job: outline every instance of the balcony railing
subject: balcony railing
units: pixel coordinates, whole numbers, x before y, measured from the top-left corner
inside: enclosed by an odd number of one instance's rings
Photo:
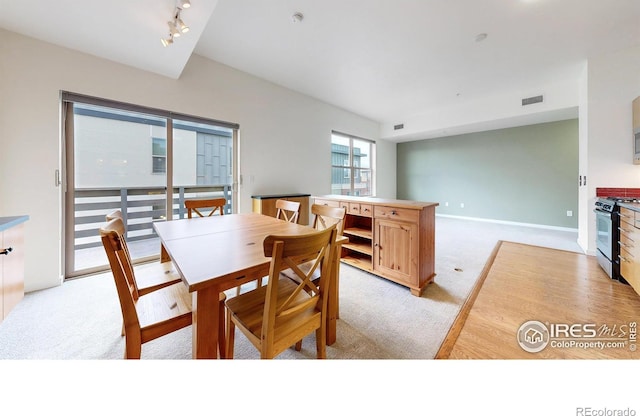
[[[127,233],[126,238],[134,258],[147,257],[150,250],[135,250],[134,247],[155,247],[150,253],[159,254],[158,238],[153,228],[153,222],[166,220],[166,187],[142,187],[140,188],[96,188],[75,190],[74,215],[73,246],[68,248],[74,251],[74,272],[66,273],[73,276],[81,269],[92,269],[106,266],[106,258],[102,254],[102,245],[99,235],[99,228],[104,224],[105,215],[117,209],[121,210]],[[228,201],[224,208],[225,213],[231,213],[231,185],[220,185],[216,186],[201,186],[177,187],[173,189],[172,218],[185,218],[184,199],[214,197],[223,197]]]

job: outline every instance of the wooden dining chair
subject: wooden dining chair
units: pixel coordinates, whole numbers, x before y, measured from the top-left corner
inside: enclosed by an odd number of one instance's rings
[[[314,218],[312,226],[319,230],[325,229],[335,224],[338,232],[338,236],[343,235],[344,225],[344,221],[346,213],[346,209],[343,207],[333,207],[325,205],[313,204],[311,208],[312,215],[314,215]]]
[[[172,262],[152,262],[136,265],[130,270],[126,270],[128,280],[133,281],[136,286],[137,293],[141,296],[159,289],[181,282],[181,278],[179,274],[176,270]],[[122,221],[111,224],[113,228],[120,235],[123,247],[127,254],[131,263],[131,257],[126,240],[126,230],[124,224],[122,213],[119,209],[109,213],[105,217],[107,222],[117,218]],[[137,270],[135,280],[129,273],[133,274],[133,269]]]
[[[276,210],[276,218],[284,220],[289,222],[296,223],[298,222],[300,206],[301,204],[298,202],[286,200],[278,199],[275,204]]]
[[[192,218],[193,214],[195,214],[200,217],[213,216],[216,211],[220,215],[224,215],[224,208],[227,202],[225,198],[208,198],[206,199],[189,199],[184,202],[187,213],[188,218]],[[205,209],[210,209],[209,213],[204,216],[203,212],[206,213]]]
[[[268,282],[265,286],[229,299],[225,302],[227,311],[227,358],[233,358],[234,350],[235,328],[239,329],[260,352],[261,358],[273,358],[315,330],[317,358],[326,358],[326,317],[328,306],[328,293],[330,282],[330,265],[335,254],[336,226],[302,235],[271,235],[266,237],[263,243],[264,255],[271,258],[269,277]],[[299,277],[299,283],[294,283],[291,279],[280,276],[280,271],[285,268],[291,268]],[[314,265],[306,274],[297,265],[313,257]],[[318,267],[322,271],[318,286],[311,282],[312,275]]]
[[[314,216],[312,227],[318,230],[323,230],[335,225],[337,231],[336,236],[343,236],[344,225],[344,221],[346,213],[346,209],[343,207],[333,207],[325,205],[313,204],[311,207],[311,211]],[[298,280],[295,272],[291,269],[285,269],[280,273],[284,276],[296,281]],[[316,286],[319,282],[320,276],[320,270],[316,270],[312,276],[312,281]],[[300,264],[300,267],[303,271],[308,272],[312,266],[312,262]],[[339,274],[336,274],[334,283],[338,285]],[[296,350],[300,351],[301,345],[300,341],[296,346]],[[336,317],[339,317],[339,310],[336,310]]]
[[[99,231],[114,279],[116,287],[124,323],[125,348],[124,359],[137,359],[141,357],[142,344],[186,327],[192,324],[191,294],[182,283],[167,286],[141,296],[137,289],[135,272],[132,267],[131,260],[121,231],[124,227],[120,218],[114,218],[101,227]],[[226,337],[224,311],[225,294],[221,293],[219,301],[221,317],[219,331],[219,349],[221,358],[226,356],[224,337]]]

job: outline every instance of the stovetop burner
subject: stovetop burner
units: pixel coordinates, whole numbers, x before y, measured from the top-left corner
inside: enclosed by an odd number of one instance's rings
[[[636,198],[624,197],[608,197],[599,199],[604,199],[606,200],[611,201],[618,203],[632,203],[639,202],[640,200]]]

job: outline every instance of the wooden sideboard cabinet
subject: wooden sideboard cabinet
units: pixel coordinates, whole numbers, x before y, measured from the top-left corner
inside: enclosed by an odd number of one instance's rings
[[[421,296],[427,284],[433,281],[435,274],[435,209],[439,203],[410,201],[379,198],[328,195],[313,197],[314,204],[319,204],[346,208],[344,235],[349,238],[349,242],[342,245],[341,261],[368,272],[408,287],[413,295]]]
[[[9,313],[24,297],[24,250],[25,246],[24,229],[24,222],[29,218],[26,216],[18,217],[0,217],[0,323],[7,317]]]
[[[275,194],[273,195],[252,195],[252,208],[253,212],[275,217],[277,211],[275,204],[278,199],[283,199],[301,203],[300,204],[300,211],[298,220],[298,224],[309,225],[310,207],[309,203],[311,194]]]

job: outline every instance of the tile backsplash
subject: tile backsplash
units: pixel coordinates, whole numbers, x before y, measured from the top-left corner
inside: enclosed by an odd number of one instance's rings
[[[596,188],[596,197],[617,197],[636,198],[640,199],[640,188]]]

